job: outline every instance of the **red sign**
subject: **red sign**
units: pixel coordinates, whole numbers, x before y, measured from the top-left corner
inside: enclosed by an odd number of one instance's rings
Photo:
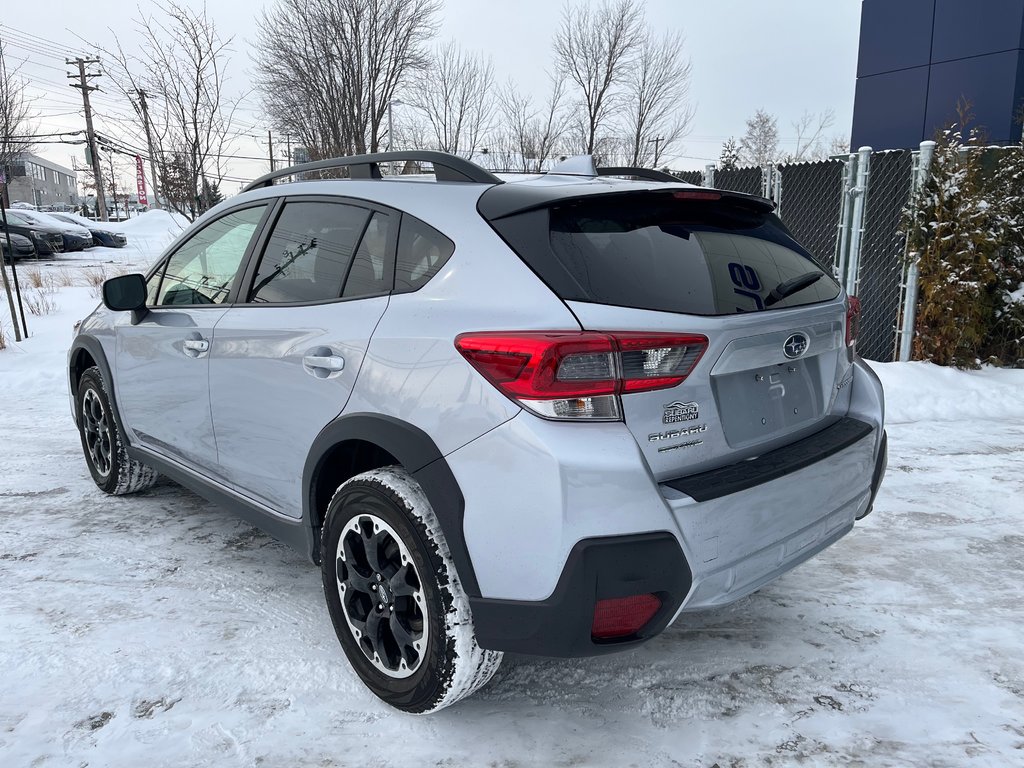
[[[141,206],[148,206],[148,198],[146,190],[145,176],[144,171],[142,157],[136,154],[137,180],[137,190],[138,204]]]

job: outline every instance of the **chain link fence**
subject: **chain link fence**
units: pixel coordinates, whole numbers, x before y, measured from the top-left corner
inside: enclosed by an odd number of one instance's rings
[[[842,204],[844,162],[839,160],[822,161],[780,165],[778,171],[781,176],[779,213],[797,241],[801,244],[823,264],[831,268],[835,267],[836,244]]]
[[[889,361],[896,359],[897,347],[897,331],[902,308],[902,292],[906,235],[902,228],[903,212],[909,200],[912,185],[913,153],[909,151],[886,151],[871,155],[870,179],[865,202],[864,229],[861,241],[859,269],[856,279],[856,294],[862,301],[862,314],[858,346],[861,355],[872,360]]]

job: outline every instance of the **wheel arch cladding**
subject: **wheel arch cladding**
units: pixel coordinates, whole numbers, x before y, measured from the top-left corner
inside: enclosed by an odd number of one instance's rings
[[[99,368],[104,380],[105,388],[115,420],[122,433],[125,434],[124,427],[121,421],[114,385],[109,365],[102,346],[98,340],[87,336],[80,336],[75,339],[69,356],[68,373],[68,380],[69,390],[76,405],[74,413],[77,425],[78,420],[77,405],[78,388],[81,377],[85,371],[94,366]]]
[[[400,464],[421,486],[440,524],[458,574],[468,596],[479,596],[479,589],[463,533],[464,499],[456,480],[443,456],[429,435],[415,426],[390,416],[367,413],[356,413],[342,416],[327,424],[314,441],[303,469],[303,516],[314,530],[322,527],[324,512],[333,493],[342,482],[361,472],[391,464]],[[315,536],[314,561],[320,562],[319,537]]]

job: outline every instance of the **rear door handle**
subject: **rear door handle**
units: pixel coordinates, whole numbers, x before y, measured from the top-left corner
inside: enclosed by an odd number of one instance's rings
[[[184,349],[190,352],[196,353],[196,355],[208,352],[210,347],[210,343],[207,339],[185,339],[183,342]]]
[[[335,355],[329,355],[325,356],[319,355],[307,355],[303,357],[303,362],[306,367],[315,370],[325,371],[329,373],[339,372],[344,369],[345,361],[343,357]]]

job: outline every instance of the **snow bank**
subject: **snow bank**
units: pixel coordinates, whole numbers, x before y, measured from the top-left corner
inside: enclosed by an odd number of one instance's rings
[[[158,236],[170,231],[176,234],[182,232],[189,224],[189,220],[180,214],[161,210],[150,210],[130,219],[120,222],[108,222],[109,228],[129,235]]]
[[[962,371],[925,362],[883,363],[868,361],[881,380],[885,391],[887,423],[903,423],[923,421],[951,421],[985,419],[1008,420],[1024,420],[1024,370],[986,367],[976,371]]]

